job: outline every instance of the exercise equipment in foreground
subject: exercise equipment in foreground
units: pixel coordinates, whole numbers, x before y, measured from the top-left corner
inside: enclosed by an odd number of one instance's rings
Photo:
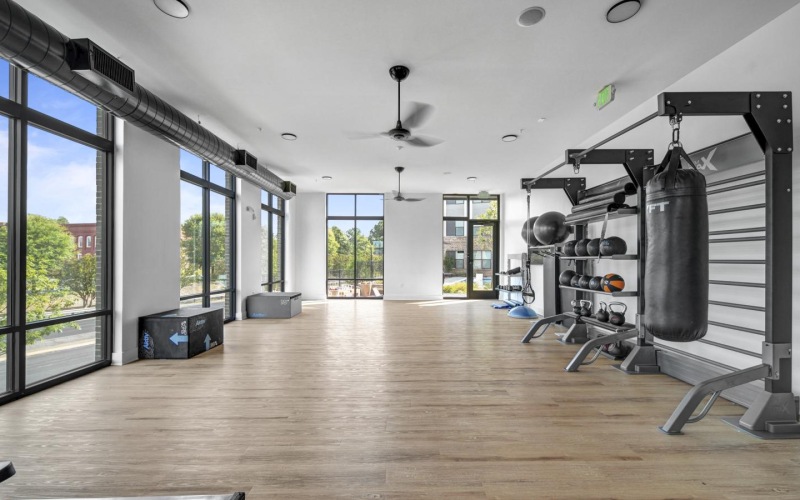
[[[647,236],[646,273],[648,278],[643,289],[646,307],[643,324],[645,332],[665,341],[686,342],[697,340],[705,336],[708,326],[709,260],[709,224],[705,177],[696,168],[676,138],[651,180],[647,184]],[[692,168],[686,170],[682,166],[682,159]]]
[[[749,402],[749,407],[742,417],[731,417],[724,420],[737,428],[766,439],[800,438],[797,402],[792,390],[792,239],[791,225],[793,153],[792,96],[790,92],[667,92],[657,96],[658,107],[656,111],[589,148],[568,154],[567,159],[536,178],[523,179],[522,188],[529,189],[542,185],[542,177],[575,160],[585,164],[599,159],[602,152],[604,164],[619,163],[609,159],[616,151],[597,148],[658,117],[723,116],[739,115],[743,117],[763,153],[765,178],[763,202],[714,210],[708,213],[713,215],[764,209],[764,226],[756,231],[765,233],[758,240],[765,241],[765,279],[763,283],[754,283],[711,280],[713,286],[764,288],[768,298],[763,307],[755,309],[764,313],[763,341],[761,352],[754,352],[718,343],[714,346],[759,358],[760,363],[749,368],[732,371],[698,383],[689,391],[661,429],[666,434],[680,434],[684,424],[698,422],[707,415],[717,397],[725,390],[732,389],[763,379],[763,388]],[[637,367],[646,366],[647,359],[658,369],[654,346],[647,344],[642,327],[636,346],[619,368],[626,369],[634,359]],[[542,319],[534,325],[522,341],[528,341],[536,330],[549,323],[571,319],[570,313],[559,313]],[[577,370],[591,341],[584,345],[567,367]],[[714,300],[715,305],[741,311],[754,306]],[[637,184],[638,193],[637,206],[646,208],[643,184]],[[714,244],[731,241],[756,241],[756,237],[713,239]],[[740,228],[723,231],[716,234],[752,233],[754,228]],[[650,277],[641,268],[638,280],[643,291]],[[636,316],[643,314],[644,301],[640,300]],[[707,397],[709,402],[695,415],[695,410]],[[721,188],[727,191],[739,187],[731,185]],[[648,310],[656,306],[648,299]],[[642,242],[644,234],[640,233],[636,238]],[[637,255],[645,255],[641,245]],[[628,164],[625,169],[635,177]],[[699,343],[711,343],[700,338]],[[671,353],[665,349],[664,357]]]

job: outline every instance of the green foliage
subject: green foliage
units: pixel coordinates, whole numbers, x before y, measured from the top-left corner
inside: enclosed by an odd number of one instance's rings
[[[467,294],[467,284],[465,280],[460,282],[443,285],[442,289],[443,293],[448,294]]]
[[[26,297],[26,321],[31,322],[60,316],[63,310],[71,305],[69,290],[62,287],[61,279],[62,273],[68,262],[75,259],[75,245],[69,232],[64,225],[68,222],[63,218],[57,220],[30,213],[27,219]],[[5,243],[8,239],[8,226],[4,225],[0,227],[0,316],[7,319],[7,285],[8,249]],[[26,335],[26,343],[30,344],[52,333],[59,332],[68,326],[74,326],[74,323],[64,323],[33,330],[29,330]]]
[[[197,283],[202,280],[203,223],[201,214],[195,214],[187,218],[181,227],[181,287]],[[226,256],[227,236],[227,227],[225,214],[213,212],[210,216],[210,263],[209,270],[212,283],[216,280],[227,280],[229,272]]]
[[[382,276],[383,262],[383,221],[379,221],[371,230],[367,238],[360,229],[353,227],[344,232],[338,226],[331,226],[328,230],[328,277],[333,278],[370,278]],[[358,269],[353,269],[356,264]]]
[[[91,254],[87,254],[82,257],[76,257],[67,261],[64,266],[61,278],[62,285],[69,289],[82,300],[82,307],[86,308],[92,305],[96,297],[97,267],[97,261],[95,256]]]
[[[443,262],[445,272],[449,273],[454,270],[456,264],[456,260],[454,256],[449,253],[445,255]]]

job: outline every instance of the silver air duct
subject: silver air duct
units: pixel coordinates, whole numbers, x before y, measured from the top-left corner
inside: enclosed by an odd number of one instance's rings
[[[0,55],[22,68],[50,82],[69,90],[128,122],[174,143],[184,149],[200,156],[239,177],[245,179],[275,195],[284,199],[290,199],[295,193],[284,192],[282,179],[268,170],[266,166],[258,164],[256,170],[235,164],[236,153],[233,147],[140,85],[133,84],[133,93],[115,92],[105,89],[70,69],[68,58],[76,46],[71,40],[11,0],[0,0]]]

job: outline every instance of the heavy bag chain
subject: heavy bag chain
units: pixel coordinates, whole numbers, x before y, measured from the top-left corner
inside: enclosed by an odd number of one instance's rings
[[[672,127],[672,140],[668,147],[670,150],[677,146],[678,147],[682,148],[682,145],[680,141],[680,126],[682,119],[682,115],[672,115],[670,118],[670,124]]]

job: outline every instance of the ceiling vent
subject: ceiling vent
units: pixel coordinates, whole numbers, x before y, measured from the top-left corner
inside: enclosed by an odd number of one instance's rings
[[[293,183],[289,181],[284,181],[282,185],[283,191],[285,193],[291,193],[292,195],[296,195],[296,185]]]
[[[136,94],[136,87],[134,75],[134,70],[129,67],[95,44],[90,39],[72,39],[67,45],[67,61],[71,70],[78,73],[85,78],[105,90],[121,97],[125,97]]]
[[[258,167],[258,162],[256,157],[249,153],[245,150],[234,150],[234,163],[238,166],[244,166],[249,167],[257,171]]]

